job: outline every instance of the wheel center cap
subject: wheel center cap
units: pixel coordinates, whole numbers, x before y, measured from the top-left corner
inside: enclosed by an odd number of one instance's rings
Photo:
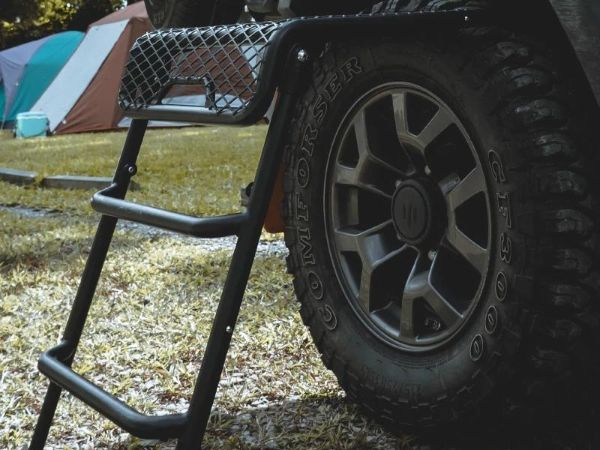
[[[397,187],[392,200],[392,217],[394,226],[400,239],[406,243],[412,245],[417,245],[421,244],[430,238],[433,226],[432,225],[435,213],[432,199],[433,194],[422,182],[415,180],[408,180],[403,182]]]

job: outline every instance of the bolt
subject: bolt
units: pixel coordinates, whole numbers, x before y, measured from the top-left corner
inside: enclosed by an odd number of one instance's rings
[[[432,261],[434,260],[437,255],[437,252],[433,250],[430,250],[428,253],[428,258]]]
[[[395,183],[395,187],[397,188],[401,185],[402,181],[403,180],[397,180]]]
[[[424,168],[424,171],[426,175],[431,175],[431,170],[427,164]]]
[[[126,165],[125,167],[125,171],[130,175],[132,176],[136,174],[137,172],[137,167],[134,165]]]
[[[231,326],[227,326],[225,331],[226,331],[227,334],[232,334],[233,329],[232,328]]]
[[[470,17],[469,16],[465,16],[464,19],[465,22],[469,22],[470,21]]]
[[[297,53],[297,60],[300,62],[305,62],[309,60],[308,54],[304,49],[300,49]]]

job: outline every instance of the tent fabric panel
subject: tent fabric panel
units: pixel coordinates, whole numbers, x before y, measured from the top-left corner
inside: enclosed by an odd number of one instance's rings
[[[44,92],[65,64],[77,47],[83,38],[84,34],[76,31],[69,31],[53,35],[33,55],[27,64],[11,106],[7,115],[9,121],[15,120],[18,113],[29,111],[32,106]]]
[[[116,129],[124,114],[117,103],[118,92],[124,68],[127,61],[130,49],[137,38],[152,28],[149,20],[137,18],[131,20],[111,52],[87,89],[56,130],[57,134]]]
[[[42,45],[52,37],[50,36],[44,38],[14,47],[0,52],[0,81],[4,84],[5,94],[5,104],[4,109],[0,111],[4,119],[11,105],[27,63]]]
[[[85,91],[127,26],[127,21],[114,23],[91,28],[69,60],[44,93],[32,107],[32,111],[43,111],[48,115],[50,126],[50,131],[54,132],[77,102],[80,97]]]

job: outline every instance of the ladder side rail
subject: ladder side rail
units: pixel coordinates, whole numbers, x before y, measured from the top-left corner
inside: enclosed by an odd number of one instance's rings
[[[236,323],[257,249],[266,214],[274,188],[276,179],[283,157],[283,144],[296,102],[297,93],[301,88],[301,82],[307,60],[305,51],[296,47],[291,50],[288,60],[285,82],[280,86],[280,95],[256,172],[255,179],[248,206],[248,223],[240,231],[218,307],[188,410],[188,424],[178,442],[177,450],[200,450],[204,434],[206,429]]]
[[[116,227],[117,218],[102,215],[69,317],[67,324],[64,331],[62,341],[67,343],[68,351],[62,361],[66,366],[71,366],[79,343],[109,247]],[[115,194],[123,198],[125,197],[131,176],[129,168],[135,165],[147,126],[147,120],[133,120],[124,145],[122,154],[112,181],[121,187]],[[30,450],[43,450],[62,389],[54,383],[50,383],[38,419],[30,445]]]

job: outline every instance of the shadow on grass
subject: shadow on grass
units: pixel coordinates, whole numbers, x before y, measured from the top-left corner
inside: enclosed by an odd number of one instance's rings
[[[96,231],[96,225],[89,224],[89,228],[71,234],[65,237],[49,233],[42,235],[33,234],[29,236],[12,235],[10,244],[4,244],[0,250],[0,272],[10,271],[17,266],[29,267],[32,271],[46,268],[51,265],[63,265],[74,269],[79,267],[75,262],[82,258],[86,259],[89,254]],[[111,252],[116,252],[123,249],[132,248],[139,244],[140,238],[118,234],[113,239],[111,243]],[[27,241],[21,245],[20,238]]]
[[[401,430],[384,430],[374,421],[366,418],[357,407],[336,396],[273,402],[267,406],[247,407],[234,414],[227,414],[214,410],[205,436],[203,449],[248,450],[282,449],[423,450],[598,450],[600,439],[597,428],[598,423],[589,417],[574,417],[567,423],[532,422],[527,426],[501,424],[488,429],[482,428],[458,431],[456,429],[418,434],[405,433]],[[143,441],[133,438],[124,449],[165,449],[175,448],[176,442]]]
[[[50,265],[61,265],[79,270],[78,260],[87,259],[100,221],[101,215],[86,217],[69,216],[63,213],[51,211],[39,211],[31,209],[15,207],[11,208],[5,207],[0,209],[0,221],[3,227],[0,237],[0,272],[6,272],[19,266],[37,270],[46,268]],[[140,233],[133,233],[118,226],[114,234],[108,255],[124,250],[138,247],[142,241],[148,241],[156,239],[157,235]]]

